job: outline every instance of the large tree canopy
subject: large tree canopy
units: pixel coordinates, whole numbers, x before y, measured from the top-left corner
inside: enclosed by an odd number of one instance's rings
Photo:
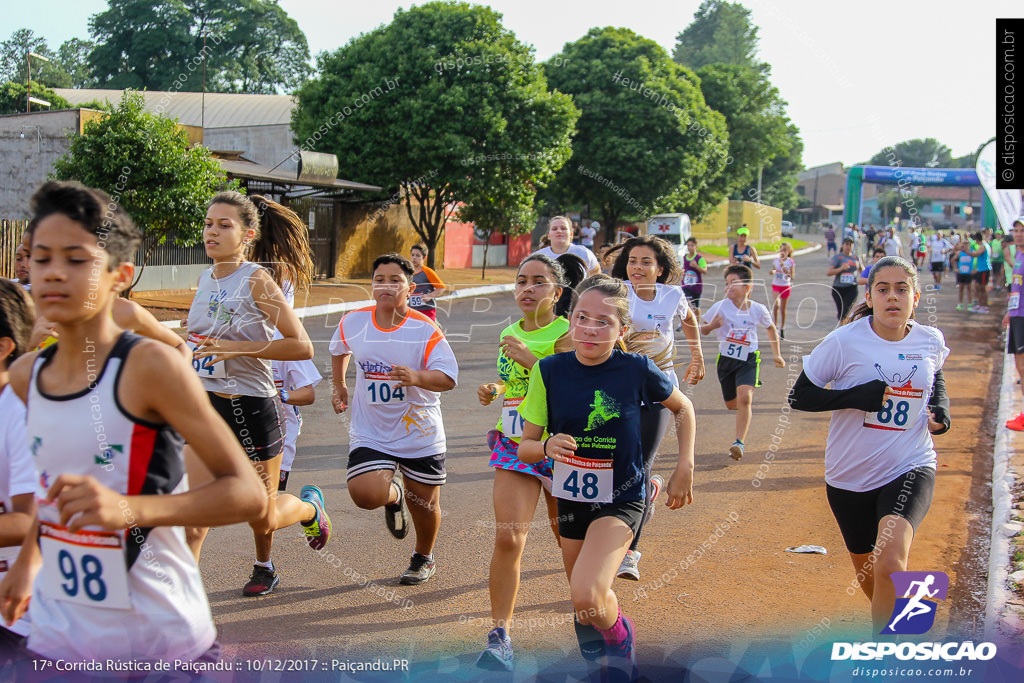
[[[296,22],[273,0],[109,0],[109,9],[90,18],[90,29],[97,43],[89,58],[92,74],[103,87],[197,92],[203,89],[202,67],[205,57],[206,71],[206,90],[217,92],[270,93],[293,89],[303,82],[310,72],[307,40]]]
[[[726,184],[730,191],[738,192],[745,186],[757,180],[759,170],[776,157],[785,154],[791,147],[789,120],[785,112],[785,102],[763,72],[743,66],[723,64],[710,64],[697,70],[705,100],[710,107],[724,115],[729,133],[730,153],[735,160],[724,169]]]
[[[413,225],[429,248],[430,266],[446,220],[461,200],[482,210],[485,199],[517,197],[510,183],[532,192],[547,181],[570,155],[570,135],[578,113],[567,95],[549,92],[542,70],[534,61],[532,51],[499,23],[501,15],[488,8],[458,2],[434,2],[395,13],[392,23],[356,38],[336,52],[318,57],[320,76],[304,85],[297,94],[299,104],[293,114],[293,129],[300,147],[338,155],[340,167],[352,176],[382,186],[403,197]],[[514,216],[522,209],[518,201],[510,210]]]
[[[769,66],[756,60],[758,45],[757,27],[750,21],[750,10],[739,3],[720,0],[705,0],[698,9],[693,22],[677,37],[677,43],[673,55],[675,61],[695,70],[710,64],[727,64],[747,67],[760,71],[769,71]]]
[[[890,147],[886,147],[872,157],[867,163],[871,165],[894,165],[893,153],[895,150],[895,158],[901,166],[914,168],[929,167],[947,167],[952,158],[950,148],[933,138],[907,140]]]
[[[625,28],[593,28],[586,36],[568,45],[545,65],[549,82],[560,91],[570,93],[582,112],[572,144],[574,156],[560,172],[549,194],[565,203],[590,206],[593,213],[600,213],[606,230],[613,231],[620,217],[645,215],[664,210],[681,210],[699,218],[724,197],[725,188],[718,180],[729,157],[729,143],[724,118],[707,106],[693,72],[673,62],[663,48]]]
[[[110,115],[86,123],[83,134],[73,138],[68,152],[54,164],[53,178],[65,180],[77,180],[86,185],[104,190],[125,208],[143,232],[146,262],[155,247],[172,235],[178,244],[195,245],[201,238],[206,205],[215,192],[227,186],[225,176],[219,164],[202,145],[191,146],[184,131],[173,120],[144,112],[142,95],[126,92],[119,105]]]

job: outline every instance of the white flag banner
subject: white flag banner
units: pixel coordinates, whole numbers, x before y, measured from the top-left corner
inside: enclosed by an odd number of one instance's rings
[[[1022,196],[1020,190],[996,189],[996,141],[992,140],[979,154],[976,169],[979,181],[996,211],[999,226],[1004,233],[1009,234],[1012,226],[1012,222],[1022,214]]]

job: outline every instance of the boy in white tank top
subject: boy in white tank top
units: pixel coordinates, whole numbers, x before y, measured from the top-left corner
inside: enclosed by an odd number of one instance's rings
[[[209,661],[216,658],[216,634],[201,578],[181,527],[243,522],[262,514],[266,504],[262,486],[228,427],[209,406],[195,373],[179,353],[165,345],[124,332],[114,324],[110,311],[114,298],[134,280],[132,257],[140,239],[129,216],[104,193],[72,182],[48,182],[33,196],[33,251],[31,269],[40,314],[58,326],[59,342],[42,352],[25,355],[10,367],[10,381],[16,395],[29,406],[27,426],[29,445],[39,473],[36,492],[38,511],[25,543],[16,562],[0,584],[0,612],[8,624],[25,614],[31,596],[32,622],[27,648],[37,655],[69,661],[130,660],[137,666],[157,661]],[[211,483],[189,492],[181,453],[182,437],[188,439],[213,477]]]

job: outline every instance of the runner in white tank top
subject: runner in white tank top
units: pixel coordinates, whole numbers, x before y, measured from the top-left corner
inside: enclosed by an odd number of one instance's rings
[[[183,537],[182,525],[232,524],[261,515],[266,504],[259,482],[227,428],[205,402],[197,378],[179,354],[167,346],[120,331],[110,315],[113,298],[133,281],[132,257],[140,239],[129,217],[103,193],[74,183],[49,182],[33,196],[33,258],[31,269],[40,313],[57,326],[60,341],[42,353],[27,354],[10,367],[10,383],[20,401],[29,403],[26,433],[38,470],[38,514],[28,535],[39,542],[25,543],[13,567],[0,584],[0,610],[7,624],[24,615],[31,595],[32,625],[27,647],[43,656],[74,661],[110,659],[185,661],[212,657],[215,633],[201,578]],[[213,481],[189,491],[181,450],[182,435],[191,440]]]

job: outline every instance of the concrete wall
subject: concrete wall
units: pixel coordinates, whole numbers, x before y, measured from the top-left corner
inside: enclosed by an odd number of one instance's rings
[[[30,217],[29,201],[36,188],[45,181],[55,161],[69,150],[71,137],[80,131],[81,122],[79,110],[64,110],[55,112],[46,112],[0,116],[0,218],[11,219],[26,219]]]
[[[280,163],[278,170],[295,172],[297,167],[297,158],[289,158],[297,150],[292,140],[292,134],[287,124],[223,128],[206,128],[203,132],[203,144],[213,150],[230,151],[242,151],[244,157],[257,163],[272,167]]]
[[[138,283],[133,289],[134,292],[140,292],[171,289],[175,290],[192,288],[196,286],[200,275],[211,266],[212,262],[207,264],[175,266],[148,266],[143,270]]]

